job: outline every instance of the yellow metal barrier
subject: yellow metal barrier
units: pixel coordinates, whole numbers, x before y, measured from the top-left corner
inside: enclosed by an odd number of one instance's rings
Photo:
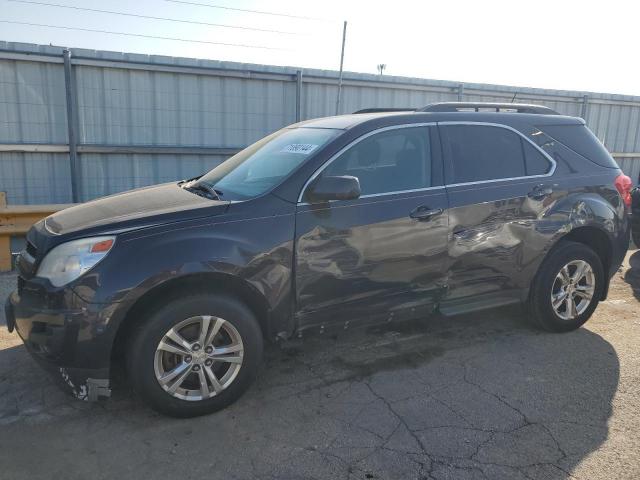
[[[8,271],[12,268],[10,241],[12,236],[24,236],[32,225],[43,218],[65,208],[72,206],[72,204],[30,205],[7,206],[5,192],[0,192],[0,271]]]

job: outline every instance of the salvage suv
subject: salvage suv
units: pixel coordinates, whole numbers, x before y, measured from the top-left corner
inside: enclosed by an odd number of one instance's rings
[[[201,177],[134,190],[71,207],[39,222],[28,232],[26,247],[17,258],[18,284],[5,305],[9,331],[15,328],[29,350],[79,398],[90,400],[109,395],[111,360],[123,356],[131,386],[154,409],[173,416],[195,416],[219,410],[237,399],[248,388],[260,365],[264,340],[282,340],[305,333],[420,317],[436,312],[446,316],[511,304],[524,304],[533,323],[546,330],[563,333],[580,327],[607,295],[610,277],[618,270],[629,244],[629,212],[631,183],[582,119],[563,116],[547,108],[534,105],[443,103],[405,112],[374,111],[307,121],[279,130],[238,153]]]

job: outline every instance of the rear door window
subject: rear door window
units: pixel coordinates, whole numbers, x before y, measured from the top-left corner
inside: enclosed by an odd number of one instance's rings
[[[523,177],[548,173],[552,165],[546,157],[521,136],[512,130],[496,126],[463,124],[465,125],[441,125],[440,130],[450,166],[450,183],[465,183]]]
[[[551,167],[551,165],[547,158],[536,148],[529,142],[521,138],[525,160],[525,171],[527,176],[538,175],[542,175],[548,173]]]

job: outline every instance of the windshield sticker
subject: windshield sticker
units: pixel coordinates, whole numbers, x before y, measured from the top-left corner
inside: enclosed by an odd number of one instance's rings
[[[290,144],[285,146],[282,150],[282,152],[291,153],[297,153],[305,155],[308,155],[318,147],[318,145],[310,144]]]

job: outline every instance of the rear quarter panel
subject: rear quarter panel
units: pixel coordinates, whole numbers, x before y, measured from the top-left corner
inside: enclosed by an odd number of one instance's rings
[[[558,142],[546,139],[541,135],[542,146],[555,160],[557,164],[556,172],[551,178],[554,190],[553,194],[544,200],[546,207],[536,219],[536,229],[531,233],[529,255],[532,259],[530,267],[525,264],[523,270],[532,269],[524,275],[533,278],[546,253],[559,241],[569,233],[581,227],[593,227],[605,233],[611,242],[613,249],[611,263],[612,271],[617,269],[627,249],[629,234],[629,224],[624,205],[614,185],[615,178],[621,173],[619,169],[603,167],[592,162]]]

